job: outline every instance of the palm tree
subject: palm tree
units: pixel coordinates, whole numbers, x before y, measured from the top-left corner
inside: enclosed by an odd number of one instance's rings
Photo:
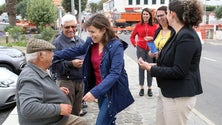
[[[17,0],[5,0],[6,2],[6,9],[8,13],[9,23],[11,26],[15,26],[16,24],[16,8],[15,7],[17,3]]]

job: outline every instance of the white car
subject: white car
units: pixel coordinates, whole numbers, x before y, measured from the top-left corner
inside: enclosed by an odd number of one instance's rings
[[[16,86],[18,77],[19,76],[5,68],[1,67],[0,68],[0,109],[3,109],[8,108],[15,105],[16,99]]]

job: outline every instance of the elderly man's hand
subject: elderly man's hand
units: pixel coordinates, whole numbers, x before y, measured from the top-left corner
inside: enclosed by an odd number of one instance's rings
[[[61,110],[60,115],[66,115],[66,116],[70,115],[72,110],[72,106],[69,104],[60,104],[60,108]]]
[[[77,68],[81,68],[83,63],[83,60],[81,59],[76,59],[72,60],[72,62],[73,66]]]

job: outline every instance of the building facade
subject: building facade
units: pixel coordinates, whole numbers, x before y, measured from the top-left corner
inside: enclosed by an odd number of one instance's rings
[[[103,3],[103,11],[106,12],[129,12],[136,11],[140,12],[142,9],[147,7],[151,9],[157,9],[159,7],[163,5],[167,5],[166,6],[173,0],[108,0],[107,2]],[[204,5],[218,6],[222,5],[222,0],[201,0]]]

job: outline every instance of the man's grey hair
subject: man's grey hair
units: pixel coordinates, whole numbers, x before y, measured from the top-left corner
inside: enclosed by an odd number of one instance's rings
[[[61,24],[62,25],[64,25],[66,22],[73,21],[77,24],[77,21],[75,16],[70,14],[66,14],[62,17]]]
[[[26,54],[26,61],[31,62],[36,61],[38,57],[38,53],[40,52],[44,54],[45,54],[45,51],[37,51],[37,52]]]
[[[36,60],[38,55],[38,52],[36,52],[32,53],[26,54],[26,61],[28,62],[32,62]]]

